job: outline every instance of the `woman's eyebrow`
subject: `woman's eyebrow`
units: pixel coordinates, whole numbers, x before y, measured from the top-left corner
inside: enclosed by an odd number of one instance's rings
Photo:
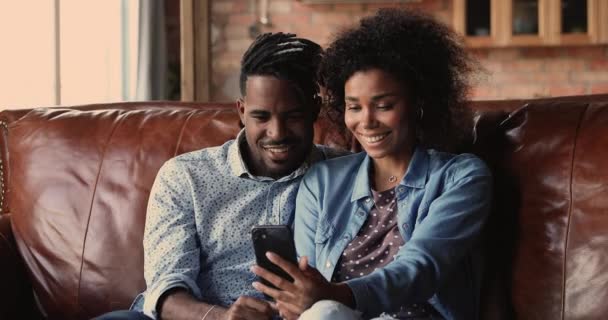
[[[372,101],[375,101],[380,100],[387,97],[395,96],[399,96],[399,94],[394,92],[386,92],[388,93],[383,93],[376,95],[371,98]],[[345,101],[356,102],[360,100],[356,97],[350,96],[345,96]]]

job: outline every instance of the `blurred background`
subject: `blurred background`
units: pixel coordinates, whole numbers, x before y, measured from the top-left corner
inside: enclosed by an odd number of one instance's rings
[[[459,32],[467,46],[487,71],[478,75],[471,99],[506,99],[608,93],[608,1],[602,0],[252,0],[0,0],[0,39],[3,45],[0,56],[0,108],[29,108],[39,106],[70,105],[141,100],[170,100],[231,102],[239,97],[238,80],[240,58],[254,37],[263,32],[277,31],[292,32],[326,46],[340,29],[356,24],[361,17],[372,14],[380,7],[401,7],[416,8],[433,15]]]

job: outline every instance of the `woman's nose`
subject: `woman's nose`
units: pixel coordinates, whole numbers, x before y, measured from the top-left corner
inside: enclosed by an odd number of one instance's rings
[[[374,112],[371,108],[364,108],[362,114],[362,122],[364,126],[364,128],[369,129],[367,128],[372,128],[376,127],[378,123]]]

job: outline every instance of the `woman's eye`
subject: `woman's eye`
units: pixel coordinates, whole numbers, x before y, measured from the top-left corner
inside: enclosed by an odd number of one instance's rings
[[[361,107],[357,105],[349,105],[348,107],[347,105],[347,110],[356,111],[361,109]]]

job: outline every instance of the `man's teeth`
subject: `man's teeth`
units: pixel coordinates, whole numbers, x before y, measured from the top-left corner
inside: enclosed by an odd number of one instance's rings
[[[287,152],[289,148],[290,147],[266,147],[265,149],[273,153],[280,153]]]
[[[377,142],[385,138],[388,134],[388,133],[379,135],[371,136],[365,136],[364,138],[368,143],[372,143]]]

